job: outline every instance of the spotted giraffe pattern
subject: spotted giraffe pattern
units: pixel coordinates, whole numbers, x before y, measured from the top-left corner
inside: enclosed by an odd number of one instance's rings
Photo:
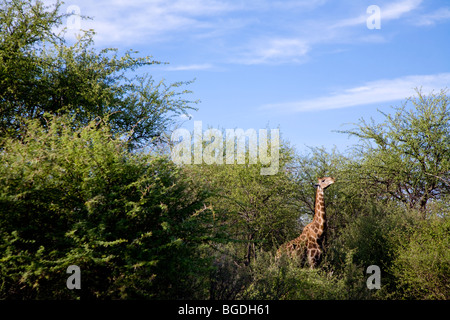
[[[306,258],[311,268],[315,268],[320,261],[322,253],[321,244],[326,226],[326,221],[324,199],[324,189],[335,182],[334,178],[328,177],[318,179],[316,194],[315,209],[315,214],[312,222],[305,226],[301,235],[298,237],[282,245],[278,250],[276,256],[279,259],[284,252],[291,257],[303,257],[306,253]]]

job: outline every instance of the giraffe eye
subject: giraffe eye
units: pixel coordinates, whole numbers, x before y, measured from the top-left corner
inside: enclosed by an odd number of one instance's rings
[[[322,182],[325,182],[325,179],[323,179]]]

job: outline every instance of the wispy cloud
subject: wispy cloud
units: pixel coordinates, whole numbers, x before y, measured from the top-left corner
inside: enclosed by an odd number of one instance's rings
[[[234,60],[236,62],[246,64],[276,64],[288,62],[292,63],[304,60],[309,48],[308,44],[303,40],[295,38],[271,38],[267,39],[260,39],[251,41],[244,49],[244,53]]]
[[[74,4],[79,7],[82,15],[93,17],[95,19],[82,22],[82,29],[94,29],[97,33],[96,41],[101,43],[120,44],[138,43],[144,40],[148,41],[169,40],[175,35],[179,37],[189,34],[198,38],[203,34],[222,35],[232,31],[236,40],[236,33],[247,28],[253,28],[258,24],[263,24],[267,21],[261,21],[258,14],[280,14],[286,17],[284,13],[303,12],[312,10],[325,4],[328,0],[288,0],[284,1],[262,0],[156,0],[149,1],[129,0],[99,0],[95,1],[79,0],[74,3],[67,2],[62,9]],[[269,23],[277,25],[286,23],[286,21],[272,19]],[[56,0],[43,0],[49,4]],[[235,25],[239,26],[237,31]]]
[[[439,9],[435,11],[421,16],[417,19],[415,19],[414,23],[418,26],[429,26],[434,25],[439,22],[450,19],[450,8],[445,7]]]
[[[450,73],[442,73],[431,75],[416,75],[408,76],[392,79],[386,79],[367,82],[361,86],[347,89],[340,93],[336,93],[311,99],[284,103],[278,103],[263,105],[262,109],[267,109],[290,113],[313,111],[318,111],[330,109],[335,109],[379,103],[402,100],[414,94],[414,88],[421,87],[424,93],[430,92],[433,90],[438,90],[449,86],[450,82]]]
[[[205,63],[201,64],[192,64],[188,65],[170,66],[166,67],[165,70],[172,71],[183,71],[202,70],[208,70],[213,68],[214,67],[212,64],[208,63]]]
[[[197,30],[214,28],[214,24],[202,18],[207,17],[216,17],[240,9],[233,2],[220,0],[192,0],[188,1],[176,0],[155,0],[151,1],[127,0],[100,0],[94,1],[80,0],[75,3],[80,9],[82,15],[87,15],[95,19],[82,21],[82,29],[94,29],[97,34],[96,41],[100,43],[117,44],[131,44],[145,41],[149,42],[167,40],[169,33],[180,33],[193,32]],[[44,0],[49,4],[54,1]],[[72,4],[67,2],[67,6]]]
[[[368,34],[367,28],[360,28],[361,25],[365,26],[369,14],[365,11],[366,7],[362,6],[362,13],[354,17],[346,18],[337,18],[332,15],[320,20],[316,21],[307,20],[304,22],[299,21],[296,29],[300,30],[297,34],[293,33],[290,37],[281,37],[275,34],[272,38],[266,37],[260,37],[249,41],[247,45],[239,48],[240,52],[233,60],[233,62],[248,64],[271,64],[294,63],[305,62],[308,58],[308,54],[318,46],[331,43],[367,42],[376,43],[381,43],[386,41],[386,34]],[[381,5],[381,17],[382,21],[394,20],[402,18],[405,15],[419,8],[423,0],[399,0],[401,1],[391,2]],[[316,9],[325,2],[316,2]]]
[[[380,6],[380,17],[382,21],[394,20],[401,18],[401,16],[410,12],[418,8],[422,1],[423,0],[404,0],[396,2],[392,3],[389,3],[384,6]],[[369,15],[365,12],[360,15],[356,17],[342,19],[331,25],[331,28],[351,27],[358,25],[364,25]]]
[[[392,34],[385,30],[376,34],[368,32],[364,26],[369,15],[366,11],[367,6],[358,2],[338,2],[340,10],[332,11],[337,2],[326,0],[170,0],[153,0],[149,1],[131,0],[78,0],[73,3],[67,2],[64,8],[72,4],[79,6],[83,15],[92,16],[94,20],[82,21],[81,27],[86,30],[92,28],[97,32],[96,43],[101,46],[133,46],[137,44],[170,43],[187,44],[190,48],[201,47],[202,58],[214,56],[216,62],[253,65],[262,64],[293,64],[306,62],[319,46],[339,43],[386,42]],[[424,0],[379,0],[382,22],[411,17],[410,13],[419,11],[420,17],[414,25],[429,25],[449,17],[450,10],[446,8],[427,14],[420,12]],[[211,68],[203,59],[191,65],[172,67],[172,70],[203,70]],[[55,0],[44,0],[49,3]],[[319,17],[314,20],[308,17]]]
[[[382,9],[382,19],[389,20],[395,19],[399,19],[401,16],[414,10],[418,8],[422,2],[424,0],[405,0],[394,3],[390,3],[388,4],[383,8]]]

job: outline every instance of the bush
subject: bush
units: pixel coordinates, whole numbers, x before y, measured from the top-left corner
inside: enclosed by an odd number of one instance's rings
[[[210,286],[209,299],[214,300],[234,300],[238,298],[249,284],[251,280],[250,268],[243,263],[238,263],[236,257],[241,248],[230,242],[229,244],[216,246],[215,258],[213,264],[214,268],[210,275]]]
[[[203,244],[210,239],[213,223],[209,209],[204,207],[202,200],[208,194],[165,157],[128,152],[125,142],[112,139],[109,126],[101,121],[76,130],[72,129],[71,119],[55,118],[48,120],[48,129],[43,128],[37,121],[28,121],[28,130],[22,141],[5,138],[0,158],[0,297],[26,299],[97,298],[189,298],[204,297],[204,277],[209,273],[210,263],[203,251]],[[81,268],[82,290],[66,289],[67,267],[73,264]]]
[[[420,225],[406,233],[403,234],[403,241],[398,242],[398,247],[396,251],[396,256],[391,271],[396,278],[396,284],[398,289],[393,296],[395,298],[418,299],[450,299],[450,219],[446,218],[434,218],[436,219],[422,221]]]
[[[277,261],[272,253],[262,251],[251,265],[251,271],[252,281],[243,293],[241,298],[245,299],[284,300],[328,299],[344,299],[346,296],[345,281],[334,276],[319,269],[312,269],[302,268],[299,261],[283,256]]]

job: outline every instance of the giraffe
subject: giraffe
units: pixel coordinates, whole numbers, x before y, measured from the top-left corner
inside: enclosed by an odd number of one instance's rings
[[[299,257],[306,253],[306,257],[311,268],[316,267],[320,260],[322,252],[321,244],[326,226],[326,221],[324,199],[324,189],[335,182],[335,179],[331,177],[318,178],[318,183],[316,184],[315,213],[313,221],[304,227],[302,234],[298,237],[280,246],[275,257],[280,258],[283,253],[287,253],[291,257]]]

